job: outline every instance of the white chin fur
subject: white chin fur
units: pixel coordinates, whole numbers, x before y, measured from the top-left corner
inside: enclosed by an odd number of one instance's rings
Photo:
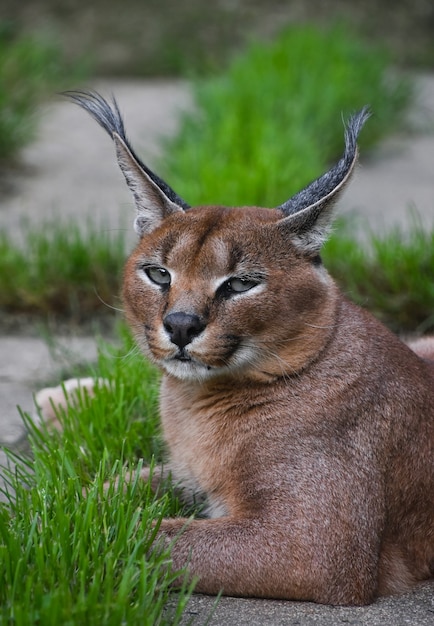
[[[232,357],[227,366],[221,367],[209,367],[195,360],[184,362],[173,359],[167,359],[160,364],[168,374],[173,376],[181,380],[188,380],[201,382],[221,375],[243,370],[249,366],[253,366],[258,358],[258,353],[253,347],[241,347]]]
[[[213,370],[203,365],[193,361],[184,362],[176,360],[168,360],[161,363],[162,366],[167,373],[181,380],[199,381],[203,381],[215,375],[216,369]]]

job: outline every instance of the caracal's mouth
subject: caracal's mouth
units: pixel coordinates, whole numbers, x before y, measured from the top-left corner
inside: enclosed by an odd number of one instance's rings
[[[164,359],[160,364],[167,373],[181,380],[203,381],[209,378],[213,375],[213,368],[203,364],[194,359],[189,354],[181,354],[179,353],[172,357]]]
[[[178,351],[178,353],[173,357],[176,361],[185,362],[183,363],[193,362],[193,360],[191,356],[186,352],[184,348],[183,348]]]
[[[185,348],[179,349],[176,353],[161,360],[160,364],[167,373],[181,380],[190,380],[203,381],[214,377],[236,372],[254,366],[258,358],[258,353],[254,348],[245,346],[234,351],[224,360],[220,359],[220,363],[212,364],[208,364],[187,352]]]

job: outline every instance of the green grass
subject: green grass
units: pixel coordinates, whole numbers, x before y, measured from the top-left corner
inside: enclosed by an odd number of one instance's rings
[[[352,223],[342,223],[338,231],[326,244],[323,255],[325,264],[342,289],[353,301],[369,310],[392,330],[398,333],[412,333],[421,334],[434,332],[434,231],[425,231],[414,215],[411,227],[405,232],[397,228],[381,237],[372,233],[368,234],[367,245],[360,245],[351,233]]]
[[[89,222],[86,229],[79,229],[71,224],[44,226],[41,231],[27,230],[23,246],[19,246],[4,235],[0,235],[0,311],[11,316],[27,313],[39,318],[56,321],[63,320],[81,324],[90,321],[116,320],[114,309],[121,312],[122,306],[120,295],[123,266],[126,255],[126,247],[122,230],[110,235]],[[369,310],[396,333],[432,332],[434,328],[434,231],[425,231],[415,219],[407,232],[402,232],[397,229],[381,237],[367,231],[364,244],[355,236],[356,228],[359,235],[363,226],[340,221],[324,251],[325,264],[344,292],[354,301]]]
[[[36,130],[37,109],[42,101],[67,85],[82,78],[86,72],[84,64],[69,65],[63,57],[59,45],[33,36],[17,35],[12,25],[6,22],[0,22],[0,164],[15,158],[19,149],[31,140]]]
[[[9,238],[5,232],[0,233],[0,309],[7,313],[25,313],[66,318],[79,323],[95,314],[113,313],[112,309],[120,306],[119,289],[126,252],[125,238],[122,229],[110,233],[90,221],[80,226],[72,223],[45,223],[37,230],[33,227],[23,227],[23,245],[18,245]]]
[[[210,204],[276,206],[326,170],[343,151],[343,119],[366,104],[370,105],[374,114],[362,132],[361,145],[365,150],[400,122],[411,93],[408,83],[392,78],[388,57],[379,46],[364,43],[345,27],[339,25],[323,30],[313,26],[293,27],[285,30],[271,43],[253,42],[221,75],[198,81],[195,87],[196,111],[184,115],[178,136],[167,141],[161,171],[178,193],[190,204]]]
[[[192,589],[186,584],[174,595],[169,586],[177,573],[171,571],[168,552],[151,551],[155,525],[164,516],[176,514],[180,510],[175,498],[169,494],[156,499],[144,482],[137,479],[130,483],[123,479],[126,468],[140,467],[142,458],[148,463],[161,456],[156,407],[158,377],[154,369],[138,355],[127,333],[122,332],[123,344],[117,352],[103,345],[97,370],[111,382],[109,388],[102,388],[95,398],[83,397],[79,405],[63,415],[64,429],[63,435],[29,426],[33,460],[10,458],[19,464],[9,475],[9,502],[0,506],[0,623],[22,626],[52,626],[91,624],[140,626],[178,623]],[[106,481],[111,481],[108,490],[103,489]],[[122,477],[117,485],[113,479]]]

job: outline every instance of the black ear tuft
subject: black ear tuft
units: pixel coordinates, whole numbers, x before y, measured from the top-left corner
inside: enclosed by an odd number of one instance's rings
[[[326,173],[317,179],[278,208],[284,213],[284,218],[278,222],[280,228],[284,228],[296,246],[302,251],[310,255],[319,252],[328,235],[333,216],[332,211],[335,201],[349,179],[357,160],[357,137],[363,125],[369,116],[369,109],[365,106],[360,112],[350,118],[345,131],[345,148],[343,156],[337,164]]]
[[[345,131],[345,149],[343,157],[340,160],[332,169],[314,181],[283,204],[278,207],[288,217],[313,205],[317,205],[329,200],[338,191],[339,191],[351,172],[357,157],[357,138],[364,124],[370,115],[369,107],[365,106],[361,111],[351,117],[348,122]]]
[[[93,118],[110,136],[113,140],[115,135],[119,136],[125,145],[132,157],[136,162],[139,168],[141,168],[157,186],[169,200],[186,210],[191,206],[178,196],[172,188],[146,166],[136,155],[126,135],[123,120],[117,103],[114,96],[110,105],[98,92],[76,90],[78,91],[67,91],[62,94],[70,100],[77,104],[89,113]]]

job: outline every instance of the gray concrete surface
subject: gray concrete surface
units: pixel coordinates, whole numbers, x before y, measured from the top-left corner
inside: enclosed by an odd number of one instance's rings
[[[256,599],[222,598],[215,608],[215,598],[199,595],[193,596],[185,612],[183,624],[187,625],[191,619],[193,624],[204,624],[207,617],[212,614],[209,626],[336,626],[342,624],[357,626],[434,626],[434,584],[425,584],[415,591],[398,597],[380,599],[374,604],[364,607],[337,607],[298,602],[276,601]]]
[[[65,369],[77,363],[95,362],[97,352],[95,339],[85,337],[57,337],[51,346],[45,339],[36,337],[0,336],[0,444],[11,446],[25,434],[19,409],[31,414],[34,410],[33,393],[50,382],[57,382]]]
[[[0,206],[0,227],[19,240],[22,218],[37,225],[48,219],[73,217],[84,224],[89,215],[104,229],[128,227],[133,242],[131,225],[134,214],[133,204],[116,165],[110,140],[94,122],[79,108],[59,99],[44,107],[38,138],[22,154],[23,169],[9,174],[7,189]],[[377,231],[408,223],[408,208],[415,205],[427,227],[434,224],[434,76],[419,76],[417,80],[418,97],[409,115],[409,126],[413,131],[389,138],[370,155],[363,155],[356,177],[340,201],[339,210],[344,214],[355,212],[365,218],[372,229]],[[363,625],[434,625],[434,586],[429,584],[401,597],[382,599],[367,608],[334,608],[305,603],[226,598],[221,600],[210,622],[212,626],[250,626],[291,624],[314,625],[350,624]],[[12,446],[24,435],[17,404],[25,410],[32,410],[32,393],[42,384],[58,380],[63,367],[72,361],[85,361],[95,359],[95,343],[93,338],[62,338],[58,350],[49,349],[43,338],[19,336],[0,336],[0,442]],[[92,85],[104,94],[115,93],[125,116],[128,133],[141,155],[151,164],[159,153],[159,138],[176,130],[178,113],[193,103],[186,83],[116,81]],[[198,595],[193,597],[185,614],[185,625],[191,618],[196,625],[204,623],[214,603],[214,598]]]
[[[406,227],[411,219],[410,210],[416,209],[424,225],[430,229],[434,224],[434,78],[430,75],[420,75],[415,78],[415,100],[408,114],[407,131],[387,138],[370,154],[361,154],[359,166],[353,179],[346,189],[337,207],[337,211],[345,215],[354,214],[362,217],[369,227],[377,233],[384,232],[395,226]]]
[[[89,215],[103,229],[126,228],[133,239],[131,225],[135,208],[116,163],[111,140],[87,114],[78,107],[59,97],[43,107],[37,140],[22,151],[21,157],[22,169],[10,173],[8,180],[9,191],[0,204],[0,228],[6,229],[14,236],[19,236],[23,219],[34,225],[54,219],[75,219],[85,224]],[[432,163],[434,148],[434,77],[430,75],[416,76],[416,99],[409,115],[409,132],[388,138],[371,154],[362,154],[357,172],[337,206],[340,214],[357,213],[365,217],[372,229],[389,228],[394,224],[407,225],[409,207],[415,206],[428,226],[434,223],[434,187]],[[125,118],[128,135],[144,160],[152,164],[161,153],[161,138],[174,132],[181,112],[192,107],[192,98],[187,83],[159,81],[100,81],[91,86],[107,96],[115,94]]]
[[[56,220],[67,221],[71,219],[86,226],[86,221],[90,218],[102,229],[126,228],[133,239],[132,223],[134,216],[134,204],[115,159],[113,144],[110,138],[90,117],[87,113],[61,96],[41,108],[38,134],[36,140],[22,151],[19,170],[10,172],[8,178],[7,193],[0,206],[0,228],[5,229],[13,236],[19,237],[23,221],[38,225]],[[186,83],[179,82],[153,81],[146,82],[120,80],[108,82],[97,82],[90,86],[109,98],[114,93],[124,115],[127,132],[138,153],[151,164],[161,153],[161,139],[175,131],[180,112],[192,106],[192,99]]]

